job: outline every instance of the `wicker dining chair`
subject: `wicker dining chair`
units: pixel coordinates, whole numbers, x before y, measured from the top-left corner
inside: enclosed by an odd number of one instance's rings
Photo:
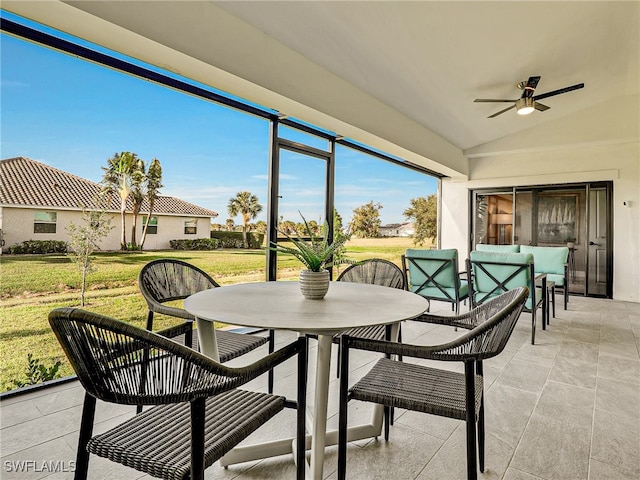
[[[91,453],[159,478],[200,480],[204,479],[204,470],[266,422],[286,407],[297,408],[297,479],[304,478],[304,459],[307,349],[306,340],[302,338],[249,365],[237,368],[227,367],[185,346],[156,334],[108,317],[78,309],[60,307],[49,314],[50,324],[86,392],[84,401],[77,454],[75,480],[87,479],[89,459]],[[298,385],[296,402],[280,396],[243,390],[237,388],[296,355],[298,362]],[[106,432],[92,437],[96,399],[119,404],[153,406]]]
[[[197,336],[193,336],[193,324],[195,317],[182,308],[166,304],[170,302],[185,299],[191,295],[203,290],[220,287],[208,274],[196,266],[180,260],[164,258],[148,262],[141,270],[138,277],[138,283],[140,290],[148,305],[147,330],[153,330],[154,312],[183,319],[185,324],[169,329],[162,330],[163,336],[175,337],[176,342],[184,334],[184,344],[198,350]],[[270,331],[268,337],[256,335],[236,333],[223,330],[216,330],[216,335],[220,360],[223,363],[252,351],[262,345],[269,343],[269,352],[273,352],[275,345],[274,331]],[[273,392],[273,375],[269,374],[269,392]]]
[[[470,329],[467,333],[446,344],[429,346],[365,339],[344,335],[341,340],[343,349],[341,367],[339,419],[338,480],[346,479],[347,427],[347,404],[351,399],[382,404],[387,412],[389,408],[397,407],[466,421],[467,478],[475,480],[477,476],[477,458],[479,458],[480,472],[484,472],[484,409],[483,360],[496,356],[503,350],[513,330],[528,297],[528,288],[520,287],[492,299],[464,314],[451,317],[455,326]],[[367,350],[392,355],[404,354],[406,361],[400,362],[386,357],[379,360],[369,372],[349,389],[349,357],[351,349]],[[405,357],[452,362],[457,361],[464,363],[464,373],[407,362]],[[428,321],[428,313],[415,320]],[[385,424],[385,439],[388,440],[388,426]],[[478,444],[478,454],[476,454],[476,440]]]
[[[391,262],[383,259],[376,258],[372,258],[356,264],[351,265],[338,276],[337,281],[371,284],[385,286],[393,288],[406,289],[406,281],[404,273],[398,266]],[[336,335],[333,338],[333,342],[338,344],[338,377],[340,370],[340,339],[342,335],[382,340],[386,339],[385,328],[384,324],[379,326],[364,327],[351,329]],[[401,339],[401,334],[399,329],[399,342]]]

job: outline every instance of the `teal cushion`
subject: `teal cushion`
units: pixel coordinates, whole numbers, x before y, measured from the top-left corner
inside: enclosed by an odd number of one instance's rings
[[[434,281],[439,285],[446,288],[455,288],[458,275],[458,254],[457,249],[431,250],[421,249],[407,249],[405,253],[411,289],[415,292],[427,281],[427,277],[420,269],[431,276],[442,266],[444,260],[450,260],[445,267],[440,270],[438,274],[434,277]],[[425,288],[435,288],[437,291],[437,287],[429,287],[429,282]],[[416,293],[423,294],[422,291]]]
[[[551,282],[551,281],[555,282],[555,285],[560,287],[564,286],[564,275],[551,274],[547,274],[547,282]],[[544,272],[536,272],[536,276],[542,273]],[[537,271],[537,263],[535,267]]]
[[[532,264],[534,259],[532,254],[518,253],[502,253],[478,251],[472,251],[470,254],[470,259],[475,262],[480,262],[487,271],[500,282],[504,282],[523,265],[528,265]],[[497,284],[489,275],[475,264],[472,265],[474,280],[474,290],[485,294],[494,290]],[[531,291],[532,285],[531,273],[529,268],[524,268],[511,279],[505,283],[505,287],[509,290],[521,286],[527,286]],[[495,294],[499,294],[503,291],[499,289]],[[501,265],[507,263],[515,265]]]
[[[501,245],[481,244],[477,244],[475,248],[478,251],[494,252],[507,253],[516,253],[520,252],[520,245]]]
[[[487,296],[487,293],[478,292],[474,292],[474,301],[478,302],[482,301],[483,303],[490,299],[498,296],[498,293],[493,293]],[[525,304],[525,309],[532,312],[532,304],[533,300],[530,294]],[[536,288],[536,303],[539,304],[542,298],[542,288]]]
[[[439,299],[449,301],[456,298],[455,288],[442,287],[442,290],[434,286],[429,286],[419,290],[419,286],[412,286],[411,289],[414,293],[418,293],[426,298],[438,300]],[[461,283],[459,291],[459,299],[464,299],[468,297],[468,284],[466,280],[461,280]]]
[[[524,253],[530,253],[534,255],[535,268],[536,272],[549,274],[564,275],[564,265],[567,263],[569,251],[568,247],[552,247],[530,246],[522,245],[520,251]]]

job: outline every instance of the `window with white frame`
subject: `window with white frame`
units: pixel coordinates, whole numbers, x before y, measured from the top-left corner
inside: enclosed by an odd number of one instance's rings
[[[57,212],[36,211],[34,217],[34,233],[56,233],[57,216]]]
[[[184,234],[197,234],[197,219],[195,218],[189,218],[185,220],[184,227]]]
[[[155,216],[151,216],[149,221],[149,225],[146,233],[150,235],[157,234],[158,224],[158,218]],[[143,229],[145,228],[147,221],[148,217],[146,216],[147,215],[143,216]]]

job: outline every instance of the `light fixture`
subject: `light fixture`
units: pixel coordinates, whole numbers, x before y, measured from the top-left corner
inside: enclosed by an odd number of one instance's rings
[[[499,226],[499,233],[498,244],[501,245],[505,244],[506,238],[506,225],[513,225],[513,217],[511,213],[499,213],[491,215],[491,223]]]
[[[532,97],[524,97],[517,99],[515,104],[517,113],[520,115],[527,115],[531,113],[535,110],[534,104],[535,102]]]

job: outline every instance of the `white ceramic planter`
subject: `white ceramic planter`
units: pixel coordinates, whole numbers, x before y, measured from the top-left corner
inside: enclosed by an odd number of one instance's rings
[[[324,270],[319,272],[315,272],[308,270],[302,270],[300,273],[299,281],[301,293],[306,299],[317,300],[323,299],[328,291],[329,285],[329,270]]]

